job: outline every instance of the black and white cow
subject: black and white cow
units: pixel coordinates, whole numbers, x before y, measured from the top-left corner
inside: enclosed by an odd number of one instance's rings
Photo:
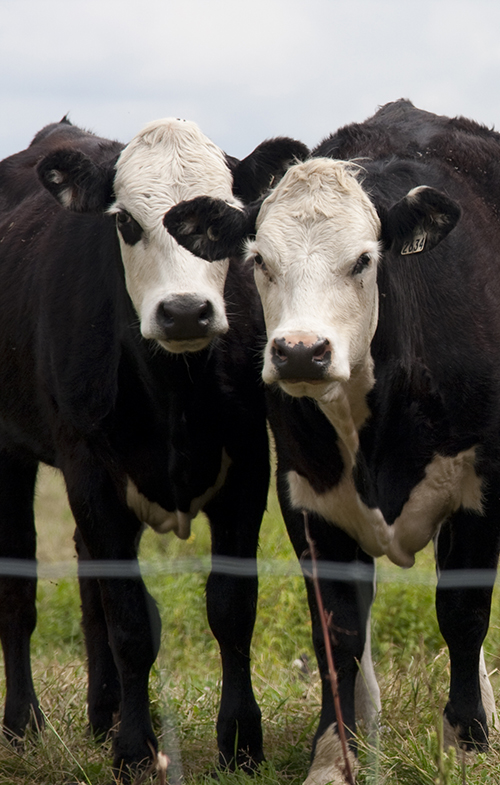
[[[219,201],[202,199],[174,208],[164,220],[178,240],[206,258],[218,259],[222,248],[234,250],[247,239],[247,258],[253,261],[267,329],[263,377],[268,386],[268,414],[277,444],[279,495],[284,517],[298,556],[307,551],[302,510],[307,512],[320,561],[366,564],[368,581],[320,580],[325,606],[332,614],[343,717],[350,734],[355,730],[354,688],[359,662],[366,651],[365,636],[372,597],[370,568],[374,558],[386,553],[397,565],[412,566],[415,554],[434,538],[439,577],[436,602],[439,624],[451,657],[451,683],[445,718],[449,732],[466,748],[485,748],[495,707],[484,664],[482,644],[488,628],[491,597],[500,544],[500,218],[500,135],[463,118],[449,119],[418,110],[407,100],[385,105],[367,122],[346,126],[319,145],[310,160],[293,166],[262,204],[257,203],[242,213]],[[308,583],[315,646],[323,682],[322,709],[308,784],[342,781],[336,722],[315,598]],[[450,570],[485,570],[484,579],[472,586],[450,587]]]
[[[165,212],[178,201],[207,192],[236,207],[264,192],[273,178],[279,178],[291,160],[308,154],[303,144],[286,139],[267,140],[242,162],[225,156],[193,123],[170,119],[150,123],[126,146],[86,133],[64,120],[39,132],[28,149],[0,163],[0,559],[35,560],[35,529],[32,506],[39,461],[61,469],[77,527],[79,559],[120,560],[130,563],[130,577],[80,581],[89,670],[89,720],[95,734],[107,734],[119,708],[121,721],[114,742],[114,765],[117,772],[148,758],[156,744],[148,710],[148,673],[159,649],[159,613],[140,579],[137,564],[137,545],[142,523],[188,538],[191,520],[202,508],[210,520],[213,555],[254,559],[268,487],[268,449],[263,395],[253,337],[262,331],[261,312],[251,272],[229,258],[217,265],[203,264],[168,236],[162,222]],[[256,609],[257,579],[212,573],[207,582],[207,616],[222,653],[223,687],[217,728],[221,765],[253,765],[263,758],[260,713],[251,688],[249,649]],[[35,579],[7,576],[0,576],[0,630],[6,673],[5,734],[21,738],[28,722],[43,724],[30,670],[29,641],[36,622]]]

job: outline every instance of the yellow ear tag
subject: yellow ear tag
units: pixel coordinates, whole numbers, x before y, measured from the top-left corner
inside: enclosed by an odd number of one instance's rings
[[[427,233],[421,230],[417,229],[411,240],[404,243],[401,250],[401,255],[407,255],[419,253],[423,251],[427,237]]]

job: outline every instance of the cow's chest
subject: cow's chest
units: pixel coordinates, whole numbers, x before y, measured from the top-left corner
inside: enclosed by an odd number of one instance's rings
[[[196,516],[224,485],[231,460],[223,448],[221,456],[219,471],[212,485],[206,487],[205,491],[197,496],[193,496],[194,491],[189,492],[187,488],[182,489],[183,501],[177,502],[175,491],[180,489],[172,487],[170,477],[168,481],[170,488],[165,489],[166,493],[160,495],[159,499],[168,494],[173,498],[172,506],[176,505],[175,509],[166,509],[156,502],[152,501],[139,491],[132,478],[127,477],[126,499],[128,505],[135,513],[141,522],[151,527],[158,533],[167,533],[172,531],[181,539],[186,539],[190,536],[191,528],[191,522]],[[182,508],[178,508],[177,504],[181,504]]]
[[[482,482],[475,470],[475,446],[452,455],[443,455],[434,449],[425,463],[411,458],[421,452],[422,445],[409,442],[406,447],[404,490],[401,494],[402,477],[398,474],[398,460],[388,461],[394,471],[379,482],[376,465],[367,460],[360,447],[356,422],[349,414],[349,401],[344,398],[342,402],[318,407],[315,426],[323,429],[331,424],[335,430],[330,431],[331,443],[327,452],[322,448],[325,462],[333,454],[338,477],[326,487],[317,483],[310,471],[305,471],[300,459],[295,462],[292,450],[288,452],[287,459],[282,465],[287,480],[289,500],[292,507],[313,512],[345,531],[371,556],[385,555],[400,566],[411,566],[414,561],[414,554],[425,546],[437,532],[441,523],[461,506],[482,513]],[[308,450],[314,450],[315,438],[310,437]],[[318,452],[314,461],[319,464],[320,456]],[[329,422],[321,422],[321,416]],[[323,443],[320,439],[317,448]]]
[[[207,379],[204,387],[197,388],[190,383],[168,393],[160,390],[155,398],[149,388],[147,406],[140,407],[140,402],[144,402],[146,394],[142,389],[134,401],[134,417],[131,416],[130,389],[119,411],[119,424],[114,433],[114,441],[121,465],[126,489],[126,501],[141,521],[161,533],[173,531],[183,539],[189,537],[191,521],[224,484],[231,461],[224,447],[224,415],[220,397],[212,393]]]

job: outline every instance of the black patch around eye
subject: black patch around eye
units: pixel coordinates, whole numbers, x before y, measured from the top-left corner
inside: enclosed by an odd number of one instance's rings
[[[369,266],[371,262],[371,258],[369,254],[363,253],[357,260],[352,269],[352,275],[354,276],[359,274],[365,270]]]
[[[130,214],[125,211],[120,211],[116,216],[116,225],[125,243],[131,246],[135,245],[142,238],[143,231],[141,227]]]

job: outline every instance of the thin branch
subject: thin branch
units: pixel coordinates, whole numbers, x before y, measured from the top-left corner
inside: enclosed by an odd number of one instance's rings
[[[312,568],[312,578],[322,629],[325,646],[328,669],[335,711],[337,719],[337,730],[339,735],[344,761],[344,775],[348,785],[355,785],[355,780],[353,775],[348,753],[348,748],[342,714],[338,689],[338,684],[337,673],[334,665],[331,644],[331,640],[329,628],[331,621],[331,614],[327,615],[324,609],[319,583],[317,565],[315,545],[311,537],[310,532],[307,512],[303,510],[305,534],[311,556]]]

